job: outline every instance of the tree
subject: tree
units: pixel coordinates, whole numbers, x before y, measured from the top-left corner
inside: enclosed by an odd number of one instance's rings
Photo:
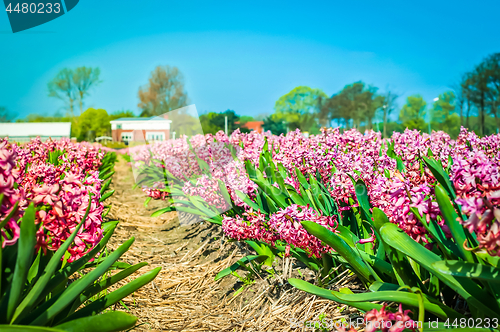
[[[440,95],[437,101],[434,102],[432,112],[432,127],[439,130],[445,131],[453,137],[457,137],[460,131],[461,120],[459,116],[456,112],[456,97],[453,91],[449,91]]]
[[[462,81],[460,81],[450,86],[453,90],[456,97],[456,107],[458,108],[460,117],[460,125],[463,126],[465,125],[464,117],[464,113],[466,106],[467,97],[467,93],[463,86],[462,87],[463,78]]]
[[[484,126],[485,128],[485,100],[488,88],[487,83],[487,75],[483,63],[475,67],[474,71],[470,72],[466,80],[466,84],[470,92],[471,99],[473,103],[475,103],[479,111],[479,133],[482,137],[485,133]]]
[[[280,97],[275,104],[275,113],[271,115],[273,123],[276,123],[285,121],[291,130],[294,130],[298,128],[304,131],[310,130],[311,126],[309,114],[317,114],[321,107],[321,101],[327,99],[327,95],[320,89],[315,89],[305,86],[300,86],[295,88],[288,93]]]
[[[99,79],[100,72],[99,68],[94,68],[82,66],[75,69],[76,70],[65,68],[63,69],[48,83],[49,97],[55,97],[64,101],[67,105],[70,116],[74,116],[74,104],[77,99],[78,101],[81,115],[83,111],[84,98],[89,95],[89,92],[92,87],[97,85],[101,82]]]
[[[211,112],[204,114],[200,115],[200,122],[202,127],[205,134],[209,133],[214,134],[221,130],[224,131],[225,129],[225,119],[227,116],[228,130],[228,134],[232,133],[236,129],[241,127],[241,123],[240,118],[233,110],[227,110],[221,113]]]
[[[500,117],[498,113],[498,109],[500,102],[500,53],[496,53],[491,55],[484,60],[486,73],[487,87],[487,91],[486,100],[489,111],[494,117],[496,121],[497,128],[500,128]]]
[[[119,111],[116,111],[110,114],[109,117],[110,121],[115,120],[120,118],[135,117],[135,113],[130,110],[123,110]]]
[[[450,114],[454,113],[456,107],[455,103],[456,99],[454,92],[450,91],[444,93],[439,96],[437,101],[434,102],[432,112],[432,121],[439,123],[443,122]]]
[[[500,116],[498,113],[498,109],[500,102],[500,53],[495,53],[486,58],[471,71],[465,74],[462,83],[462,87],[467,100],[468,108],[467,113],[469,113],[473,104],[478,111],[478,126],[480,135],[485,135],[488,130],[485,121],[487,114],[491,114],[494,118],[496,123],[496,127],[500,129]],[[467,119],[467,126],[469,127],[469,122]]]
[[[334,119],[343,119],[346,129],[350,127],[351,120],[354,128],[360,128],[361,124],[365,123],[365,128],[372,129],[372,122],[378,109],[382,108],[384,101],[384,97],[377,94],[377,88],[371,86],[367,86],[362,82],[357,82],[345,86],[342,91],[334,95],[323,103],[319,114],[322,122],[330,125]]]
[[[187,93],[184,87],[184,79],[182,74],[177,67],[172,67],[168,66],[158,66],[152,72],[148,84],[139,88],[138,94],[140,102],[137,106],[142,109],[141,116],[147,116],[160,115],[183,107],[187,105],[188,101]]]
[[[264,124],[262,126],[264,131],[270,131],[275,135],[286,134],[287,132],[287,127],[284,121],[278,121],[274,120],[272,116],[269,116],[263,119]]]
[[[218,116],[218,113],[214,112],[208,112],[210,113],[202,114],[200,117],[200,121],[203,131],[204,134],[215,134],[219,131],[224,129],[218,126],[214,123],[214,119]]]
[[[79,141],[93,141],[97,137],[102,136],[109,135],[110,131],[110,120],[107,112],[103,109],[98,109],[90,108],[83,112],[80,116],[77,123],[76,134]]]
[[[399,96],[389,91],[382,97],[384,98],[382,108],[381,107],[383,114],[383,137],[387,139],[388,135],[387,125],[389,117],[394,110],[396,106],[396,100]]]
[[[201,125],[200,120],[195,107],[190,106],[186,106],[181,108],[172,110],[168,114],[168,119],[172,121],[170,125],[170,131],[173,135],[174,131],[177,138],[182,135],[191,136],[199,134],[203,134],[203,130]]]
[[[99,80],[100,70],[98,67],[94,68],[82,66],[75,69],[73,76],[73,83],[78,95],[79,106],[81,115],[83,112],[83,101],[85,97],[89,95],[89,90],[94,86],[95,86],[102,82]]]
[[[257,115],[254,118],[255,121],[262,121],[270,115],[269,113],[261,113]]]
[[[247,122],[256,121],[253,116],[250,116],[244,115],[239,117],[239,124],[240,126],[246,124]]]
[[[425,121],[424,119],[426,112],[425,113],[426,103],[423,98],[419,95],[414,95],[407,98],[407,102],[400,111],[399,119],[402,121],[403,126],[409,129],[425,130]]]
[[[10,113],[8,109],[5,107],[0,106],[0,122],[10,122],[13,120],[14,116],[14,115]]]
[[[54,97],[64,101],[67,105],[70,116],[74,116],[74,103],[77,97],[76,88],[74,84],[73,77],[74,73],[73,70],[67,68],[63,68],[48,84],[49,97]]]

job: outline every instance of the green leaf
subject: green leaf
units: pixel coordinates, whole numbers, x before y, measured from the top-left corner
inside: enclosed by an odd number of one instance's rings
[[[255,211],[259,211],[260,210],[262,211],[259,206],[255,203],[244,193],[238,190],[235,190],[236,195],[241,199]]]
[[[124,243],[112,253],[100,264],[98,266],[83,277],[74,282],[65,290],[60,298],[41,315],[32,322],[32,325],[45,325],[60,312],[74,301],[87,287],[95,282],[99,278],[106,273],[109,267],[121,257],[131,246],[135,239],[133,237]]]
[[[289,195],[295,204],[302,206],[305,206],[306,204],[305,202],[299,194],[294,191],[288,190]]]
[[[220,179],[216,180],[218,181],[219,190],[220,190],[226,202],[229,206],[232,206],[232,200],[230,195],[225,184]]]
[[[258,243],[254,241],[246,240],[248,241],[244,241],[251,246],[257,253],[259,255],[264,255],[268,257],[264,262],[265,265],[271,267],[274,260],[275,256],[268,244],[262,242]]]
[[[436,243],[447,259],[451,259],[461,256],[456,245],[451,239],[447,239],[445,234],[442,228],[434,219],[430,219],[429,224],[423,216],[421,216],[417,208],[411,207],[410,209],[415,216],[420,220],[420,222],[429,233],[434,239]]]
[[[0,331],[5,332],[62,332],[63,330],[58,329],[54,328],[44,327],[33,326],[19,325],[0,325]]]
[[[361,250],[358,251],[358,252],[360,256],[364,261],[368,263],[368,266],[372,266],[381,272],[392,278],[395,278],[395,275],[392,266],[387,262],[377,257],[367,253]]]
[[[99,282],[92,285],[85,290],[73,303],[70,311],[66,315],[66,316],[73,312],[83,303],[88,299],[131,275],[144,266],[148,265],[147,261],[130,266],[130,265],[125,269]]]
[[[375,281],[374,277],[359,254],[352,249],[341,237],[322,226],[316,223],[309,221],[303,221],[301,223],[307,232],[323,241],[332,248],[346,260],[352,268],[355,273],[362,279],[366,281]]]
[[[456,197],[455,191],[448,174],[444,170],[440,161],[423,156],[422,158],[427,166],[431,171],[433,175],[441,185],[446,191],[449,196],[454,200]]]
[[[36,240],[35,215],[35,209],[32,202],[25,211],[21,221],[20,232],[20,237],[18,241],[18,250],[16,264],[11,286],[6,316],[8,322],[10,322],[18,305],[21,300],[21,294],[27,282],[27,277],[32,263],[32,259],[35,249]]]
[[[36,283],[17,308],[11,321],[11,323],[16,321],[23,312],[30,312],[36,303],[40,295],[45,289],[45,287],[54,274],[56,269],[60,263],[61,259],[72,243],[78,232],[84,223],[90,209],[91,204],[89,204],[85,215],[81,222],[77,226],[70,236],[60,247],[52,257],[45,268],[43,273]]]
[[[353,294],[337,294],[337,297],[346,302],[368,302],[373,301],[394,302],[413,307],[419,308],[419,301],[420,295],[419,295],[405,291],[377,291],[375,292]],[[424,306],[426,311],[433,314],[442,319],[455,318],[463,318],[464,316],[453,310],[445,305],[431,302],[428,298],[424,296]]]
[[[151,217],[157,217],[165,213],[173,211],[177,211],[176,210],[175,206],[169,206],[164,208],[163,208],[156,211],[151,214]]]
[[[405,170],[405,166],[400,156],[396,156],[395,159],[397,163],[397,167],[398,171],[403,172]]]
[[[285,201],[286,193],[282,193],[279,189],[271,185],[267,179],[263,177],[262,171],[258,170],[256,172],[257,179],[252,180],[263,190],[263,194],[267,194],[274,201],[271,205],[275,206],[276,204],[283,208],[287,207],[289,204]]]
[[[464,230],[463,226],[459,223],[458,219],[459,217],[451,203],[449,197],[441,185],[437,185],[435,188],[435,193],[438,204],[446,224],[449,228],[453,238],[454,238],[461,256],[461,258],[471,263],[475,263],[472,253],[464,248],[464,244],[467,240]]]
[[[54,274],[50,280],[46,285],[38,298],[44,298],[54,289],[68,278],[74,273],[79,270],[86,265],[86,263],[96,256],[106,245],[113,234],[118,222],[109,222],[110,226],[105,235],[97,245],[90,251],[82,257],[75,261],[66,265],[61,269]]]
[[[235,271],[241,267],[243,267],[250,262],[254,260],[255,260],[260,263],[268,259],[268,256],[264,255],[249,255],[247,256],[242,258],[233,264],[229,267],[221,271],[216,275],[215,280],[216,281],[230,274]]]
[[[101,197],[104,193],[109,187],[111,183],[112,179],[108,179],[102,186],[100,192]]]
[[[416,261],[421,267],[438,276],[440,280],[459,294],[468,302],[469,306],[474,307],[484,312],[487,316],[494,317],[500,317],[500,311],[496,302],[490,295],[478,287],[476,283],[468,279],[463,279],[459,282],[453,277],[442,273],[432,265],[434,263],[441,260],[440,257],[422,246],[412,239],[402,230],[393,224],[385,224],[381,229],[381,234],[384,240],[392,247]]]
[[[387,156],[391,158],[391,159],[395,159],[397,155],[396,154],[394,151],[394,147],[395,143],[396,142],[392,141],[391,142],[388,146],[387,153],[386,151]]]
[[[106,221],[108,222],[103,222],[102,225],[101,224],[103,234],[105,234],[109,232],[110,231],[114,231],[119,222],[120,221]]]
[[[455,261],[449,260],[445,261],[439,261],[432,263],[433,267],[440,271],[441,273],[457,277],[470,278],[484,280],[490,282],[500,283],[500,269],[490,266],[480,264],[470,263],[454,260]]]
[[[328,290],[314,285],[300,279],[291,278],[287,280],[292,286],[298,289],[317,296],[337,302],[343,304],[349,305],[357,308],[365,312],[374,309],[380,310],[383,307],[379,304],[376,304],[368,302],[359,302],[345,301],[341,299],[338,295],[343,293]]]
[[[387,224],[391,224],[385,213],[376,206],[373,210],[373,221],[375,225],[375,228],[380,235],[382,243],[384,247],[390,262],[397,277],[398,281],[400,285],[407,285],[413,287],[417,287],[421,289],[425,289],[425,288],[420,279],[410,265],[405,257],[400,251],[396,250],[389,245],[381,234],[381,228]]]
[[[276,213],[278,210],[278,208],[272,198],[264,192],[262,192],[262,196],[264,197],[265,201],[266,202],[270,213]]]
[[[192,214],[199,215],[203,217],[207,217],[207,214],[196,209],[189,208],[181,206],[177,206],[176,209],[176,211],[184,212]],[[213,222],[220,225],[221,225],[221,222]],[[212,219],[214,218],[213,216]],[[208,217],[207,219],[209,219]]]
[[[108,332],[123,331],[134,327],[137,321],[136,317],[120,311],[111,311],[99,315],[81,318],[77,319],[55,326],[56,329],[68,332],[93,332],[91,331]]]
[[[255,167],[251,161],[247,159],[246,161],[245,159],[245,167],[248,175],[250,179],[252,179],[256,178],[256,171]]]
[[[297,166],[296,168],[295,166],[295,171],[297,178],[299,181],[301,185],[304,189],[309,189],[310,187],[310,186],[306,179],[302,173]]]
[[[207,207],[208,203],[198,196],[189,196],[189,201],[200,211],[206,216],[208,217],[212,217],[219,214],[219,213],[214,211]]]
[[[367,187],[363,180],[359,179],[356,183],[355,186],[355,190],[357,199],[360,206],[366,217],[366,220],[371,224],[372,222],[371,217],[372,219],[372,214],[370,211],[370,206]]]
[[[40,259],[42,251],[43,250],[39,250],[34,262],[33,263],[31,266],[27,276],[27,279],[28,283],[32,283],[33,280],[38,274],[40,262]]]
[[[111,171],[113,172],[110,172],[105,175],[102,175],[104,176],[100,179],[103,181],[104,181],[110,178],[115,172],[116,171]]]
[[[115,193],[115,190],[114,189],[110,191],[105,193],[104,196],[103,194],[99,200],[99,202],[103,202],[104,201],[110,197]]]
[[[83,308],[79,310],[63,321],[65,322],[79,318],[97,314],[105,309],[131,294],[154,279],[158,274],[162,267],[158,267],[154,269],[137,278],[118,289],[95,301]]]
[[[398,291],[400,288],[400,286],[395,284],[383,282],[375,281],[372,285],[371,284],[369,288],[371,292],[384,291]]]

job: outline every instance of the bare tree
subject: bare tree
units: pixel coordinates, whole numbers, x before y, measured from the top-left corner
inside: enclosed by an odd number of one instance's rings
[[[76,88],[74,84],[73,77],[74,73],[72,69],[64,68],[48,83],[49,96],[57,98],[64,101],[68,105],[68,109],[71,116],[74,116],[74,103],[77,97]]]
[[[177,67],[172,67],[168,66],[159,66],[152,71],[148,84],[139,88],[138,94],[140,102],[137,106],[142,109],[141,115],[159,115],[186,106],[188,102],[187,92],[185,91],[184,84],[184,79],[182,74]]]
[[[83,112],[83,101],[85,97],[89,95],[89,91],[92,87],[97,85],[103,81],[99,81],[100,70],[98,67],[94,68],[82,66],[75,69],[73,76],[73,83],[78,95],[78,99],[80,111],[80,116]]]

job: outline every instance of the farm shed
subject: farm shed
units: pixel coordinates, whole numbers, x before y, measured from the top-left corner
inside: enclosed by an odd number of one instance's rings
[[[32,139],[39,136],[43,142],[44,141],[50,138],[54,140],[58,140],[62,138],[70,138],[71,128],[71,122],[36,122],[31,123],[0,123],[0,138],[8,137],[9,141],[22,142],[28,142]]]
[[[163,141],[170,138],[170,125],[172,121],[162,117],[133,117],[129,118],[121,118],[111,121],[110,120],[111,125],[113,141],[128,142],[148,140],[146,141]]]

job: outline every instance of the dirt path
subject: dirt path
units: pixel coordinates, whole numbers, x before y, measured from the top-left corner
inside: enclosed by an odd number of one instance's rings
[[[310,331],[313,329],[302,329],[291,322],[317,318],[323,311],[327,318],[340,318],[351,312],[347,310],[341,314],[338,306],[333,302],[316,298],[285,285],[279,280],[257,280],[242,292],[234,293],[242,284],[233,276],[227,277],[218,282],[214,281],[214,275],[248,253],[244,247],[231,242],[223,241],[220,227],[206,223],[200,223],[189,226],[179,226],[177,212],[171,212],[155,218],[150,217],[151,213],[166,203],[151,201],[146,208],[144,204],[145,196],[139,188],[132,189],[134,181],[131,169],[123,159],[119,157],[112,186],[116,191],[111,200],[112,209],[108,216],[112,220],[121,221],[110,244],[113,249],[131,237],[136,237],[131,249],[121,258],[132,265],[146,260],[149,264],[138,271],[142,273],[161,265],[162,270],[156,279],[123,301],[126,307],[116,305],[117,309],[127,311],[139,318],[139,327],[135,330],[181,331]]]

